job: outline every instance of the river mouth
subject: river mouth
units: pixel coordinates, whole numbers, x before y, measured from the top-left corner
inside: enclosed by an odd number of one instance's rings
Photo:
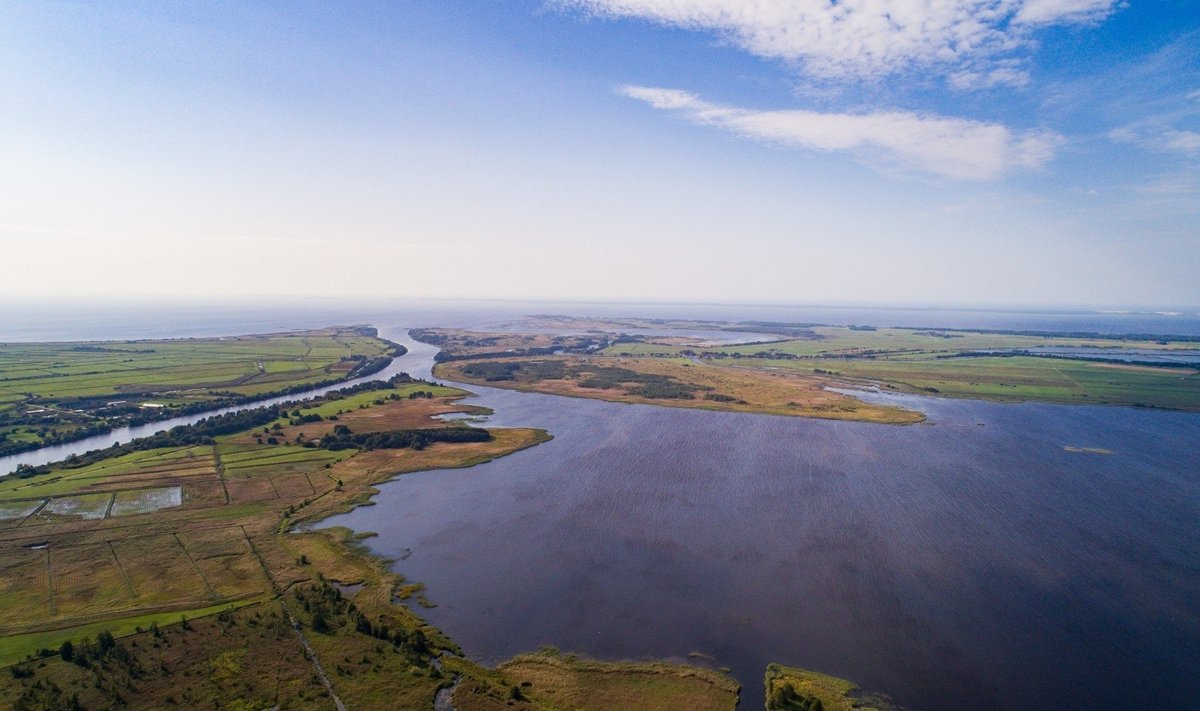
[[[1200,679],[1188,671],[1200,656],[1200,462],[1191,444],[1200,428],[1200,415],[1119,408],[995,403],[900,396],[930,416],[929,424],[908,428],[619,404],[469,386],[478,396],[465,401],[494,409],[488,425],[544,427],[555,440],[475,468],[414,473],[382,486],[376,504],[326,522],[380,534],[368,544],[384,556],[411,552],[396,570],[423,583],[437,608],[419,611],[477,659],[490,664],[545,644],[606,659],[678,658],[697,652],[731,668],[743,686],[741,709],[762,708],[761,674],[769,662],[803,666],[851,679],[915,709],[1185,707],[1200,693]],[[421,373],[436,348],[406,355],[409,372]],[[1111,456],[1080,455],[1078,448],[1104,448]]]

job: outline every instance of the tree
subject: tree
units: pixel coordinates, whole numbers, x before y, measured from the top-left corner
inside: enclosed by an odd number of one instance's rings
[[[313,630],[319,633],[326,634],[332,631],[323,613],[318,610],[313,614],[312,623]]]
[[[99,649],[101,655],[105,654],[116,646],[116,641],[111,632],[103,631],[97,636],[97,642]]]
[[[60,645],[59,652],[60,657],[65,661],[69,662],[73,660],[74,656],[74,646],[70,640],[64,642]]]

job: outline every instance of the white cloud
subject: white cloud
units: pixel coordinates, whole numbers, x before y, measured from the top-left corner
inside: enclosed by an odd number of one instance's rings
[[[1050,159],[1061,140],[1056,134],[1045,132],[1017,134],[1003,126],[964,119],[895,111],[856,114],[844,113],[825,113],[802,110],[753,110],[710,103],[689,92],[662,88],[627,86],[620,90],[625,95],[645,102],[655,108],[679,113],[694,123],[721,128],[742,136],[786,146],[825,152],[851,151],[861,156],[956,179],[979,180],[994,178],[1011,169],[1039,167]]]
[[[954,88],[964,90],[984,89],[999,86],[1006,86],[1023,87],[1029,83],[1029,73],[1010,64],[986,71],[959,71],[948,76],[948,83]]]
[[[982,81],[970,76],[951,83],[959,89],[1024,83],[1023,72],[1007,66],[1008,71],[993,75],[995,60],[1010,60],[1013,53],[1032,44],[1031,33],[1039,26],[1099,21],[1115,10],[1121,0],[610,0],[546,0],[552,5],[615,18],[640,18],[668,26],[715,32],[731,43],[758,56],[797,62],[812,77],[828,79],[874,79],[916,69],[943,69],[948,74],[978,74]]]
[[[1200,131],[1182,130],[1164,126],[1144,126],[1128,126],[1113,130],[1108,135],[1110,139],[1117,142],[1137,145],[1152,150],[1165,153],[1172,153],[1191,157],[1200,156]]]
[[[1031,25],[1038,24],[1087,23],[1096,22],[1105,18],[1114,10],[1118,3],[1113,0],[1024,0],[1014,19],[1018,23]]]

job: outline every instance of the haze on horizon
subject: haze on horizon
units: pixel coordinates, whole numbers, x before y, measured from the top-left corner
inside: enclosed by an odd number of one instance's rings
[[[1200,5],[1159,0],[761,0],[542,0],[363,3],[348,7],[311,3],[80,3],[17,1],[0,6],[0,246],[7,268],[0,299],[293,294],[318,297],[595,299],[727,302],[1198,306],[1200,295]]]

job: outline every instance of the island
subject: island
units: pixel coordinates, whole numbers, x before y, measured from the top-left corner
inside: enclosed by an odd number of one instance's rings
[[[434,374],[450,381],[622,402],[911,425],[924,419],[921,412],[866,396],[888,392],[1007,401],[1037,401],[1074,404],[1107,404],[1200,412],[1200,340],[1195,337],[914,328],[886,328],[784,323],[585,318],[541,316],[523,320],[504,331],[480,332],[457,329],[415,329],[414,337],[442,348]]]

